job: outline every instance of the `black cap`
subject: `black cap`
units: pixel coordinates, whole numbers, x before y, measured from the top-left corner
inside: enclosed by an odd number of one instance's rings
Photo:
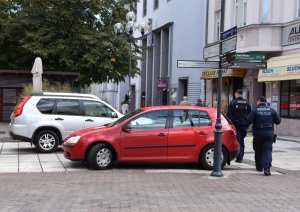
[[[235,93],[237,93],[241,95],[243,94],[243,90],[242,89],[238,89]]]
[[[261,102],[265,102],[264,103],[267,101],[265,96],[260,96],[257,100]]]

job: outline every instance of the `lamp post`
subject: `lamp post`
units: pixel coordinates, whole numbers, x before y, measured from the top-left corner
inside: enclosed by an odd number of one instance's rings
[[[218,177],[222,177],[223,175],[221,171],[221,165],[222,145],[222,133],[221,114],[221,110],[222,90],[222,71],[221,58],[222,46],[222,42],[220,42],[219,52],[220,52],[219,64],[218,77],[218,83],[217,102],[218,102],[217,107],[217,116],[214,135],[214,161],[213,170],[211,174],[211,176]],[[225,0],[221,0],[221,14],[220,32],[221,34],[224,30],[224,20],[225,4]]]
[[[138,25],[138,27],[136,27],[135,22],[134,23],[136,17],[134,12],[131,11],[126,14],[126,18],[127,22],[125,26],[125,30],[126,32],[129,36],[129,69],[128,73],[129,81],[129,87],[128,94],[130,102],[129,110],[131,113],[132,109],[132,104],[131,85],[131,72],[132,66],[131,62],[132,56],[132,42],[139,40],[141,40],[146,36],[145,34],[148,30],[148,24],[143,22]],[[124,26],[120,23],[116,23],[114,26],[114,30],[116,34],[121,34],[124,30]],[[137,30],[143,35],[137,38],[133,37],[133,35],[136,30]]]

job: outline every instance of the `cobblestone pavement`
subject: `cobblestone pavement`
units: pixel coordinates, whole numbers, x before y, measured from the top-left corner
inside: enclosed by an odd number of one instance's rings
[[[214,178],[206,174],[168,173],[147,173],[140,170],[110,170],[104,171],[49,173],[38,173],[0,174],[0,197],[1,211],[106,211],[231,211],[300,211],[300,177],[296,175],[273,175],[269,177],[253,174],[247,174],[237,173],[224,178]]]

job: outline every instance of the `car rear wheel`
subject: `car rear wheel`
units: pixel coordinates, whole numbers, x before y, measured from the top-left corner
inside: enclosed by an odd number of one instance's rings
[[[209,170],[213,170],[214,158],[214,145],[212,144],[208,145],[202,150],[200,157],[200,163],[203,168]],[[222,146],[221,163],[221,168],[223,169],[224,165],[225,166],[228,159],[228,155],[225,149]]]
[[[102,143],[96,145],[89,151],[88,156],[88,162],[90,166],[94,169],[101,170],[107,169],[112,165],[113,159],[113,153],[112,149],[106,144]]]
[[[59,141],[58,135],[54,132],[50,130],[44,130],[40,132],[35,136],[35,144],[39,152],[48,153],[55,151],[57,149]]]

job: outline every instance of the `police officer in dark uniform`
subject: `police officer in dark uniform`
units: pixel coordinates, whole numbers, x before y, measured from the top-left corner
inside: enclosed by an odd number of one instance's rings
[[[272,108],[266,105],[266,99],[263,95],[257,99],[257,107],[253,109],[250,113],[247,118],[249,124],[253,123],[253,148],[255,152],[255,162],[257,171],[264,171],[264,175],[268,176],[271,175],[270,169],[272,160],[272,146],[274,139],[274,124],[280,124],[281,120],[279,116],[276,111]]]
[[[242,97],[243,91],[242,89],[238,89],[235,93],[235,100],[231,101],[228,107],[227,116],[232,122],[235,126],[237,133],[237,139],[240,145],[240,149],[239,154],[236,159],[236,162],[241,163],[243,159],[245,146],[244,143],[244,139],[246,136],[246,131],[248,123],[247,120],[247,116],[250,112],[251,111],[251,107],[249,103]]]

